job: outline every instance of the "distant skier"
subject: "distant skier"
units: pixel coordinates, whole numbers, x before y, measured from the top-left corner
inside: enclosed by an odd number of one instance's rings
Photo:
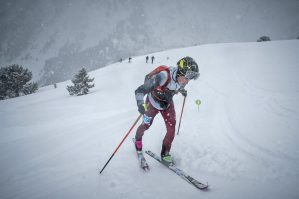
[[[131,59],[133,58],[129,57],[128,62],[131,63]]]
[[[155,57],[153,55],[151,58],[152,65],[153,64]]]
[[[146,57],[146,63],[148,63],[148,61],[149,57],[147,55]]]
[[[151,125],[156,115],[160,112],[165,122],[167,131],[162,144],[161,157],[162,161],[168,164],[172,163],[171,155],[169,154],[173,140],[175,135],[176,117],[175,109],[172,97],[179,92],[185,97],[188,93],[184,88],[191,79],[196,79],[199,77],[198,66],[196,62],[190,57],[185,57],[177,62],[177,67],[159,66],[149,74],[145,78],[144,84],[138,87],[135,92],[135,97],[137,102],[138,110],[143,116],[143,122],[138,128],[135,137],[135,146],[137,150],[142,151],[142,137],[144,133]],[[145,95],[146,97],[145,103],[144,100]]]

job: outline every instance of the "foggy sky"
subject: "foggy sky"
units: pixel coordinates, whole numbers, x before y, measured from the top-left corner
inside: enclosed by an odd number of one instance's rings
[[[22,1],[12,0],[0,0],[0,67],[16,63],[33,70],[35,79],[41,79],[40,84],[49,84],[70,79],[75,71],[84,66],[89,70],[95,69],[117,61],[121,58],[125,59],[130,56],[141,55],[166,49],[202,44],[224,42],[254,42],[261,36],[266,35],[275,40],[296,39],[299,35],[299,0],[254,0],[250,1],[242,0],[231,0],[227,1],[215,0],[210,1],[204,0],[166,0],[156,1],[146,0],[142,1],[138,0],[89,0],[83,1],[59,0],[26,0]]]

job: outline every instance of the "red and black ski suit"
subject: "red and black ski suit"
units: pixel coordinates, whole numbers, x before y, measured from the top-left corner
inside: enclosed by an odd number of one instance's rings
[[[176,94],[182,89],[178,83],[176,79],[177,67],[171,67],[161,66],[156,68],[153,72],[146,76],[144,84],[138,87],[135,92],[136,101],[138,106],[144,103],[144,98],[146,95],[146,104],[148,104],[148,109],[143,116],[143,120],[142,124],[138,127],[135,138],[137,140],[141,140],[144,133],[151,125],[156,115],[160,112],[164,120],[166,127],[167,132],[163,140],[161,155],[170,151],[173,140],[175,135],[176,119],[176,115],[174,106],[173,99],[174,94]]]

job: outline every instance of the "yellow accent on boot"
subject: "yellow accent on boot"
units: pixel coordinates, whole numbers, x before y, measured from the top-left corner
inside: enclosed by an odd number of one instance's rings
[[[162,156],[162,161],[166,162],[167,163],[172,163],[173,162],[172,159],[171,155],[169,154]]]

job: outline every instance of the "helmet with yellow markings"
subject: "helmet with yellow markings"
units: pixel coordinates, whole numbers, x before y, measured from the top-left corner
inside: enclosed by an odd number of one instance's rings
[[[177,62],[178,69],[177,76],[184,76],[190,80],[193,79],[197,79],[199,76],[199,71],[197,63],[195,62],[193,58],[187,56],[181,59]]]

